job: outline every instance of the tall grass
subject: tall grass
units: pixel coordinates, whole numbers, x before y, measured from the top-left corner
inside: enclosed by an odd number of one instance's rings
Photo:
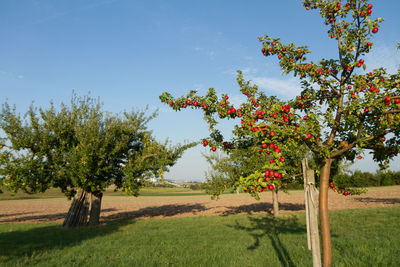
[[[95,228],[63,229],[54,224],[28,224],[0,225],[0,266],[30,266],[34,265],[45,266],[312,266],[311,252],[307,250],[307,241],[305,227],[305,213],[286,213],[276,220],[270,215],[240,215],[138,220],[140,221],[116,221],[104,223]],[[337,211],[330,212],[334,266],[400,266],[400,231],[399,227],[400,215],[400,207],[395,207]]]

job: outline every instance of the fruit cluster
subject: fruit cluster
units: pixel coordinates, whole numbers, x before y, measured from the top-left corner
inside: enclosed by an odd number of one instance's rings
[[[331,190],[335,191],[339,194],[341,194],[345,196],[356,194],[356,192],[350,189],[345,189],[345,187],[341,186],[338,187],[334,185],[333,181],[331,178],[329,181],[329,186]]]
[[[272,152],[269,150],[265,150],[269,148],[272,149],[274,149],[272,150],[279,154],[281,153],[281,151],[278,146],[277,144],[271,143],[269,145],[266,143],[262,143],[261,147],[259,151],[260,152],[266,151],[266,152],[268,155]],[[284,158],[283,157],[283,161],[281,156],[281,158],[281,162],[283,162]]]

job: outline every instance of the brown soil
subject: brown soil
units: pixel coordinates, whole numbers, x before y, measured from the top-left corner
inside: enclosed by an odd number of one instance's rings
[[[272,206],[272,198],[271,193],[265,192],[261,194],[261,201],[255,200],[247,194],[235,195],[237,194],[222,195],[218,201],[211,200],[209,196],[185,196],[163,197],[152,197],[104,196],[102,206],[101,221],[105,221],[125,218],[126,219],[160,218],[171,217],[205,216],[218,215],[225,215],[247,213],[271,212]],[[69,209],[70,202],[64,198],[50,198],[48,199],[10,200],[0,201],[0,224],[9,223],[29,223],[52,222],[61,222]],[[400,205],[400,186],[390,186],[392,187],[370,188],[366,194],[358,196],[349,196],[345,197],[332,192],[329,193],[329,210],[375,207],[380,207]],[[300,211],[304,210],[304,191],[292,191],[288,194],[280,193],[279,198],[281,212],[296,211]]]

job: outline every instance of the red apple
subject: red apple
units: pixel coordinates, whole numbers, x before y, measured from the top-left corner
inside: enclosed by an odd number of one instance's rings
[[[272,185],[268,185],[268,189],[271,190],[275,189],[274,188],[274,186]]]
[[[378,27],[376,27],[372,29],[372,33],[374,33],[374,34],[378,32],[379,28],[378,30]]]
[[[265,143],[263,143],[262,146],[262,148],[267,148],[269,146]]]

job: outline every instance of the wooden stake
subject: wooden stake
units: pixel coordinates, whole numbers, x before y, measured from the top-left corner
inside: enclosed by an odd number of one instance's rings
[[[304,159],[302,162],[304,179],[305,191],[306,218],[307,222],[307,234],[308,248],[312,250],[313,262],[313,267],[321,267],[321,256],[319,235],[317,213],[317,207],[316,198],[314,193],[316,192],[315,183],[314,170],[309,169],[307,159]]]

